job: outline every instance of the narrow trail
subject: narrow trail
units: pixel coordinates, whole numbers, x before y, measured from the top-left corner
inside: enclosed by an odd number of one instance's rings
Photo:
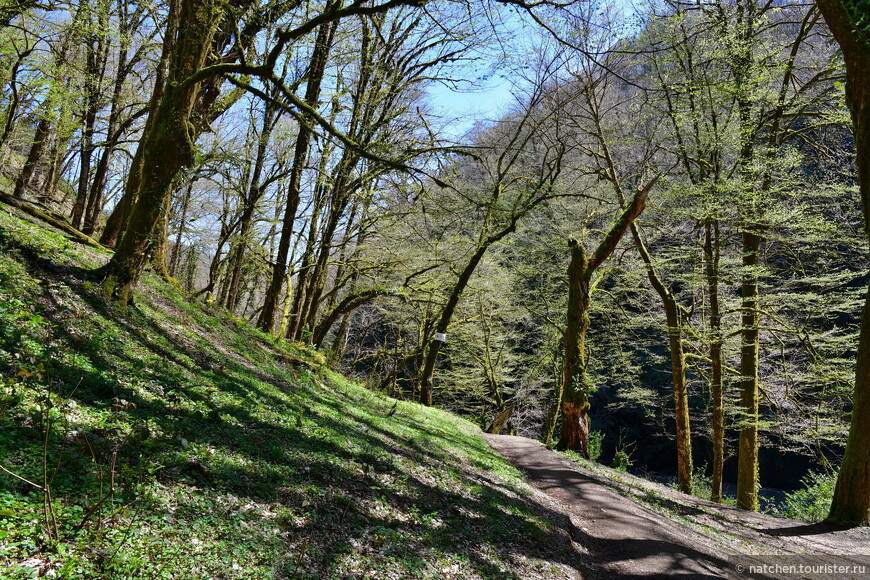
[[[532,484],[558,504],[570,519],[572,539],[587,549],[592,557],[590,578],[667,578],[677,576],[688,578],[870,578],[870,529],[863,528],[847,530],[748,512],[688,496],[670,488],[619,472],[606,476],[607,467],[597,473],[547,449],[541,443],[523,437],[486,435],[489,445],[517,467],[527,472]],[[825,574],[748,574],[749,565],[769,562],[796,563],[795,558],[805,559],[808,564],[847,564],[855,567],[856,573]],[[631,495],[644,498],[643,502],[633,499]]]

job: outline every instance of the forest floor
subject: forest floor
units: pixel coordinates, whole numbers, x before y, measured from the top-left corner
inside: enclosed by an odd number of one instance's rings
[[[525,471],[536,489],[540,500],[566,514],[570,523],[568,531],[573,541],[584,547],[590,556],[588,578],[666,577],[683,576],[700,578],[870,578],[870,528],[842,529],[822,523],[811,523],[748,512],[686,495],[666,486],[595,464],[581,464],[549,450],[537,441],[515,436],[486,435],[489,445],[517,467]]]

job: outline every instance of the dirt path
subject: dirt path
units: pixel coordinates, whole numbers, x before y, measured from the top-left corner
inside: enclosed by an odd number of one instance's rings
[[[572,522],[571,537],[587,549],[594,559],[591,576],[603,578],[649,578],[678,576],[697,578],[870,578],[870,529],[846,530],[747,512],[691,497],[670,488],[603,467],[585,468],[547,449],[538,442],[522,437],[487,435],[488,444],[513,464],[528,473],[532,484],[560,505]],[[747,574],[748,566],[766,564],[854,565],[856,573],[820,574]]]

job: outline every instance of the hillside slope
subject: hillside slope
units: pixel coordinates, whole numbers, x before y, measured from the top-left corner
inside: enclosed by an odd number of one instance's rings
[[[106,304],[88,270],[106,260],[109,254],[80,244],[9,207],[0,205],[0,466],[0,578],[56,577],[61,578],[526,578],[578,577],[584,555],[563,530],[566,517],[534,502],[521,474],[488,448],[476,427],[444,412],[392,400],[352,384],[322,366],[321,354],[271,339],[224,312],[189,301],[172,287],[146,275],[134,306],[124,313]]]

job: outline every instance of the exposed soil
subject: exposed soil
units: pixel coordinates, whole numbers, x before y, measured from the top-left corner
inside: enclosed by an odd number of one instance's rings
[[[585,571],[586,578],[660,578],[676,576],[696,578],[870,578],[870,528],[846,529],[748,512],[686,495],[671,488],[601,466],[587,468],[547,449],[540,443],[523,437],[486,435],[489,445],[517,467],[527,472],[532,484],[560,507],[568,517],[571,538],[583,547],[591,561]],[[761,573],[758,567],[765,564],[770,566]]]

